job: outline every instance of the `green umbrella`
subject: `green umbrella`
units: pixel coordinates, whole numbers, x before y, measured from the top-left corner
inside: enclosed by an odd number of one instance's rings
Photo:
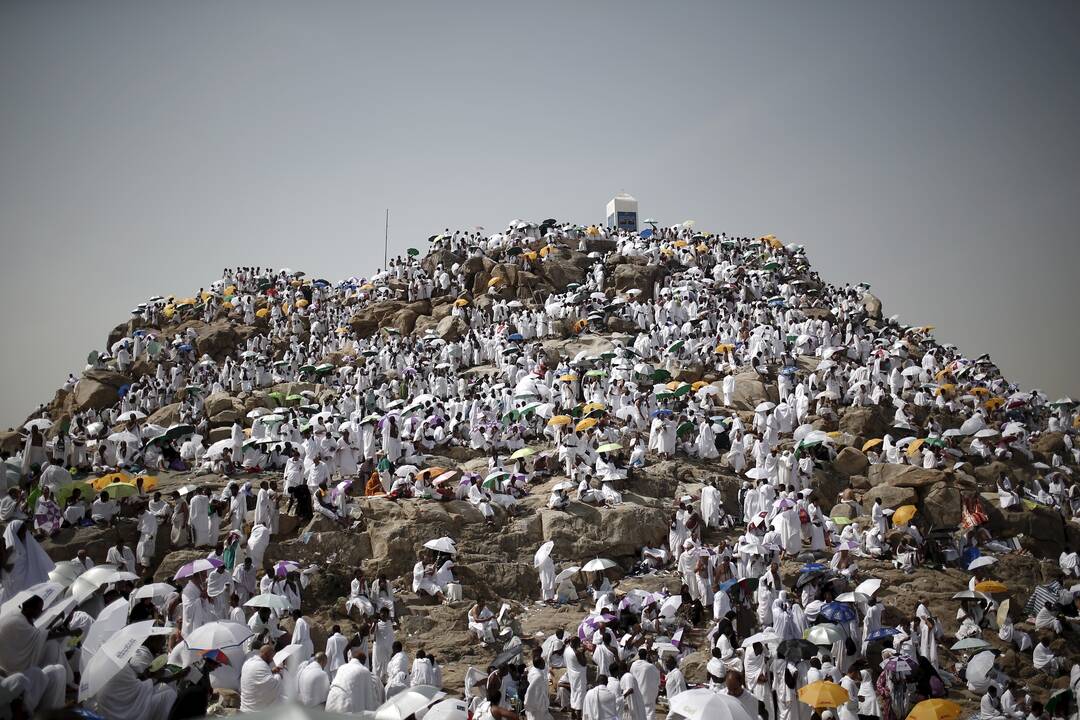
[[[285,397],[286,402],[300,402],[304,400],[303,396],[296,394],[292,394]]]
[[[420,253],[418,249],[411,247],[407,249],[407,254],[410,256],[418,256]]]
[[[619,443],[607,443],[602,445],[597,448],[597,452],[608,452],[620,450],[623,448]]]
[[[774,271],[780,269],[780,264],[776,262],[769,262],[763,266],[763,269],[767,271]]]
[[[184,388],[185,392],[191,394],[199,394],[204,392],[203,387],[194,385],[190,385]]]
[[[670,344],[667,349],[667,352],[671,353],[679,351],[684,345],[686,341],[679,340]]]
[[[81,489],[84,498],[92,497],[95,492],[92,484],[84,481],[75,481],[62,486],[57,489],[54,497],[58,505],[63,506],[71,495],[75,489]]]
[[[671,399],[675,397],[674,393],[668,391],[664,391],[656,394],[656,398],[659,400],[666,400]]]
[[[651,376],[654,382],[665,382],[671,379],[671,374],[668,370],[660,368],[654,371]]]
[[[269,414],[261,417],[257,419],[257,422],[268,425],[283,422],[285,419],[285,417],[279,414]]]
[[[316,366],[309,364],[299,367],[299,374],[312,373],[316,373]]]
[[[528,414],[532,413],[541,406],[541,403],[534,402],[530,403],[519,410],[519,415],[523,417]]]
[[[334,371],[334,365],[329,363],[324,363],[315,367],[314,370],[316,374],[323,375],[330,373]]]
[[[124,483],[111,483],[102,489],[109,493],[110,499],[117,499],[135,496],[138,494],[138,489],[134,484]]]
[[[693,431],[695,427],[693,422],[684,422],[678,426],[677,431],[677,435],[682,435],[687,433]]]
[[[501,417],[501,421],[504,423],[512,422],[518,419],[518,414],[516,410],[511,410],[506,413]]]
[[[608,360],[615,358],[616,354],[613,352],[608,351],[608,352],[601,353],[600,358]]]
[[[683,384],[676,389],[673,393],[675,397],[682,397],[690,393],[693,387],[689,384]]]
[[[934,437],[930,438],[927,438],[924,442],[925,445],[929,445],[937,447],[944,447],[945,443],[944,439],[939,437]]]
[[[594,369],[586,372],[585,375],[587,377],[604,377],[608,374],[604,370]]]

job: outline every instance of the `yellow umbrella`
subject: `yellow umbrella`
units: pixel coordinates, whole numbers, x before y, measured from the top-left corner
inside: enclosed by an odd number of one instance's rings
[[[494,277],[488,280],[487,287],[491,288],[495,286],[504,282],[504,278],[500,277]]]
[[[913,457],[919,450],[925,442],[925,438],[920,438],[913,441],[909,444],[907,448],[906,453],[909,457]]]
[[[942,395],[947,394],[952,392],[956,389],[956,385],[951,383],[946,383],[939,386],[937,390],[937,394]]]
[[[575,376],[571,374],[566,374],[557,378],[561,381],[566,382],[572,382],[578,379]]]
[[[163,309],[163,313],[166,318],[171,318],[175,313],[175,307],[171,304],[167,304]]]
[[[694,392],[696,392],[710,383],[700,380],[693,383],[691,387]]]
[[[950,368],[946,367],[935,374],[935,379],[940,381],[945,377],[949,375],[951,371]]]
[[[464,298],[460,298],[454,301],[454,305],[458,307],[464,307],[470,304],[468,300]]]
[[[664,255],[667,256],[672,256],[674,253],[671,249],[667,248],[661,248],[660,252]]]
[[[1010,590],[1004,583],[993,580],[986,580],[980,582],[975,585],[975,590],[985,593],[994,594],[1006,593]]]
[[[591,428],[596,425],[598,421],[594,418],[586,418],[577,423],[575,429],[580,432]]]
[[[537,252],[533,251],[527,251],[523,253],[523,257],[531,261],[535,261],[538,257]]]
[[[718,354],[722,354],[734,350],[734,344],[728,344],[722,343],[717,345],[714,352]]]
[[[703,253],[708,251],[708,247],[703,243],[699,243],[695,248],[698,252]]]
[[[582,413],[587,414],[596,410],[604,410],[607,408],[604,404],[596,402],[592,402],[587,404],[582,407]]]
[[[417,473],[416,478],[419,480],[426,480],[433,479],[446,472],[446,468],[440,467],[430,467],[424,469]]]
[[[875,438],[866,441],[861,448],[864,453],[870,449],[879,445],[883,444],[883,439],[879,438]]]
[[[349,332],[348,328],[344,327],[339,327],[335,330],[337,334],[342,335],[346,334]]]
[[[296,307],[301,308],[307,307],[309,305],[309,301],[304,298],[302,298],[296,302]]]
[[[906,525],[917,512],[917,507],[913,505],[904,505],[897,508],[894,512],[892,519],[893,523],[899,525]]]
[[[573,329],[575,333],[580,333],[586,328],[588,323],[586,319],[578,319],[573,325]]]
[[[599,236],[599,230],[597,227],[590,225],[586,230],[586,234],[592,237]]]
[[[551,250],[551,246],[544,246],[544,247],[540,249],[539,253],[541,257],[545,257],[549,254]]]
[[[365,283],[359,287],[359,290],[364,291],[371,291],[375,289],[374,285],[370,283]]]
[[[290,314],[291,310],[291,306],[287,303],[282,306],[282,313],[287,316]]]
[[[984,407],[989,410],[995,410],[1004,404],[1005,400],[999,397],[992,397],[983,403]]]
[[[958,720],[964,712],[958,703],[943,699],[928,699],[920,702],[914,706],[907,716],[907,720]]]
[[[108,485],[114,483],[132,483],[131,476],[124,472],[115,472],[99,477],[92,482],[94,489],[99,491]]]
[[[849,701],[850,697],[848,692],[841,686],[830,681],[821,680],[810,684],[798,690],[798,697],[801,702],[816,709],[835,708]]]
[[[195,298],[191,297],[182,299],[174,304],[178,307],[187,306],[192,306],[196,304]]]
[[[974,387],[969,390],[970,394],[977,396],[984,396],[988,397],[990,395],[990,391],[984,387]]]
[[[683,248],[688,246],[688,242],[684,240],[678,240],[673,243],[673,247],[679,248]]]
[[[827,436],[833,439],[837,439],[843,434],[839,431],[831,431],[827,433]]]
[[[557,415],[549,419],[547,423],[548,426],[563,426],[568,424],[572,422],[571,416],[567,415]]]
[[[673,391],[677,389],[682,384],[680,381],[672,380],[667,383],[666,386],[668,389]]]
[[[259,318],[263,318],[269,316],[269,309],[264,307],[259,309],[255,312],[255,316]]]
[[[152,490],[157,487],[158,481],[156,476],[145,475],[143,476],[138,476],[132,480],[132,484],[139,485],[139,481],[141,480],[141,486],[143,493]]]

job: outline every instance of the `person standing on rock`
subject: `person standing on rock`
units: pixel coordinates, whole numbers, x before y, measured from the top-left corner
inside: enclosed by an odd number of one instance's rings
[[[392,619],[388,608],[382,607],[379,612],[379,618],[372,623],[373,646],[372,651],[372,671],[377,682],[385,684],[387,669],[394,652],[393,648],[395,641],[394,623]]]
[[[578,650],[581,641],[576,637],[570,637],[563,651],[563,658],[566,669],[565,677],[570,686],[570,715],[573,720],[581,720],[583,707],[587,689],[587,667],[579,657]]]

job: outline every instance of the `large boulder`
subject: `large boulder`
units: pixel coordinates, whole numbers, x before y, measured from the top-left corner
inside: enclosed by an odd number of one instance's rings
[[[208,416],[214,416],[227,411],[241,411],[243,407],[239,400],[224,392],[218,392],[210,395],[204,400],[204,407],[205,411]]]
[[[849,477],[853,475],[864,475],[869,467],[869,462],[865,455],[859,450],[853,447],[845,447],[838,454],[833,463],[833,467],[840,473]]]
[[[81,411],[92,409],[99,410],[113,406],[119,399],[119,389],[131,381],[128,377],[117,372],[104,369],[95,369],[84,372],[82,377],[78,380],[74,388],[73,401],[75,409]]]
[[[882,316],[882,305],[881,300],[871,293],[864,293],[862,302],[864,310],[871,319],[876,320],[881,320]]]
[[[750,371],[735,375],[735,387],[731,397],[731,407],[737,410],[746,410],[753,411],[756,406],[762,402],[772,399],[766,385],[761,381],[760,377],[756,372]]]
[[[559,258],[554,258],[549,257],[537,267],[538,274],[549,282],[557,293],[565,292],[567,285],[571,283],[583,284],[584,280],[584,271],[572,262]]]
[[[666,512],[662,509],[626,503],[607,509],[603,509],[573,501],[567,511],[540,509],[543,540],[555,540],[555,552],[561,557],[589,558],[599,556],[610,557],[614,559],[636,557],[644,545],[654,546],[665,541],[667,534]]]
[[[180,422],[180,403],[171,403],[160,408],[152,413],[147,419],[147,424],[155,424],[167,428]]]
[[[616,290],[622,293],[632,289],[640,290],[639,299],[652,299],[654,284],[662,274],[662,270],[657,266],[643,266],[626,263],[615,267],[613,279]]]
[[[874,487],[883,484],[899,487],[915,488],[930,487],[936,483],[946,481],[949,476],[944,471],[926,469],[914,466],[895,464],[879,464],[870,466],[867,475],[869,481]]]
[[[218,322],[209,326],[204,334],[199,334],[195,344],[198,355],[206,354],[216,360],[221,360],[234,352],[243,338],[235,326],[227,322]]]
[[[880,407],[872,406],[860,406],[842,409],[840,414],[839,431],[849,433],[855,437],[863,439],[882,438],[889,428],[889,419]]]
[[[435,328],[436,333],[447,342],[453,342],[461,339],[468,331],[468,327],[464,321],[459,317],[448,316],[439,321]]]
[[[391,326],[403,335],[408,335],[413,332],[418,315],[415,311],[409,308],[404,308],[395,315]]]
[[[883,506],[887,508],[895,508],[905,505],[915,505],[919,497],[914,489],[898,487],[887,485],[879,485],[868,491],[863,497],[863,504],[868,507],[875,503],[879,497]]]
[[[920,504],[920,515],[935,527],[958,527],[962,518],[962,498],[960,489],[944,482],[933,484],[925,493]]]

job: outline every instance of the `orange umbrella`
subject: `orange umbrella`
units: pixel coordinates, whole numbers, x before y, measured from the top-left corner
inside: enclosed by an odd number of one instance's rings
[[[907,720],[958,720],[964,711],[958,703],[943,699],[930,699],[922,701],[915,705],[907,716]]]
[[[572,417],[568,415],[557,415],[549,419],[547,423],[550,426],[563,426],[568,424],[572,421]]]
[[[593,418],[587,418],[578,422],[574,429],[580,432],[589,429],[593,427],[598,423],[597,419]]]
[[[917,507],[914,505],[904,505],[897,508],[894,512],[892,519],[893,523],[899,525],[905,525],[917,514]]]
[[[864,453],[870,449],[877,446],[882,444],[883,439],[879,438],[875,438],[866,441],[861,448]]]
[[[994,580],[979,581],[975,586],[975,590],[985,593],[992,594],[1008,593],[1009,589],[1005,584]]]
[[[801,702],[816,709],[835,708],[849,701],[850,697],[848,692],[841,686],[830,681],[822,680],[809,684],[798,690],[798,697]]]

